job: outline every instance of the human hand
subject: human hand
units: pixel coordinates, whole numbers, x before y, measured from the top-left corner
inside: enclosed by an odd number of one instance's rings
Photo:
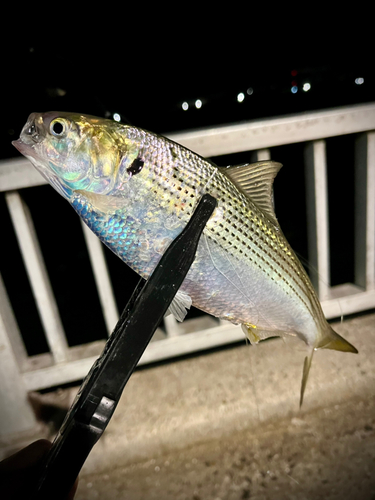
[[[51,442],[45,439],[41,439],[31,444],[17,453],[0,462],[0,496],[2,500],[24,500],[30,497],[31,492],[35,490],[38,477],[38,469],[43,459],[48,452],[51,446]],[[67,496],[65,500],[73,500],[78,484],[78,478]]]

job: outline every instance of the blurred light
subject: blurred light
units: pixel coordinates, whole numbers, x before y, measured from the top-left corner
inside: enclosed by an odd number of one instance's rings
[[[237,100],[239,103],[244,101],[245,97],[245,94],[241,92],[241,94],[240,92],[237,96]]]
[[[304,91],[306,92],[311,89],[311,84],[307,82],[308,83],[304,83],[303,88]]]
[[[198,110],[199,109],[202,107],[202,101],[199,99],[198,98],[195,102],[195,106]]]
[[[299,88],[295,85],[291,87],[291,91],[293,94],[297,93],[298,89]]]
[[[293,76],[293,77],[297,75],[298,73],[298,71],[294,69],[294,70],[291,71],[291,76]]]
[[[253,88],[249,87],[246,92],[247,92],[248,95],[252,95],[253,93]]]
[[[62,97],[66,95],[66,91],[63,89],[55,87],[48,87],[45,89],[49,97],[55,98],[58,97]]]
[[[356,78],[355,81],[356,84],[359,85],[363,84],[364,82],[364,78],[360,77],[361,78]]]
[[[188,101],[187,103],[186,101],[182,103],[182,109],[185,111],[189,109],[189,106]]]
[[[121,120],[121,118],[120,114],[116,113],[113,114],[113,119],[118,122],[122,121]]]

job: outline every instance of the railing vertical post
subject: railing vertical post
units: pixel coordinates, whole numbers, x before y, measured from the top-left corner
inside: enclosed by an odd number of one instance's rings
[[[18,328],[0,275],[0,403],[0,435],[5,435],[34,428],[37,424],[35,416],[27,399],[27,393],[17,360],[17,354],[12,347],[10,338],[19,338]]]
[[[366,134],[362,134],[357,138],[355,146],[355,283],[367,290],[371,290],[375,289],[375,132],[370,132]]]
[[[270,160],[271,158],[270,150],[268,148],[266,149],[262,149],[253,151],[251,155],[251,161],[253,162]]]
[[[108,335],[110,335],[119,317],[112,287],[105,259],[102,244],[97,236],[82,222],[82,227],[93,271],[106,325]]]
[[[175,337],[179,335],[180,335],[179,326],[177,321],[173,315],[169,313],[169,315],[164,317],[164,324],[166,331],[167,338],[168,337]]]
[[[308,239],[308,245],[309,261],[313,267],[317,270],[318,275],[311,275],[312,282],[319,295],[320,300],[328,299],[329,295],[330,272],[329,259],[328,215],[328,197],[327,184],[326,161],[326,146],[324,140],[318,140],[307,144],[305,150],[306,195],[307,207]]]
[[[57,306],[39,245],[34,226],[28,209],[17,191],[6,193],[6,199],[17,238],[21,251],[41,319],[46,335],[47,341],[55,361],[60,362],[66,361],[68,347]]]

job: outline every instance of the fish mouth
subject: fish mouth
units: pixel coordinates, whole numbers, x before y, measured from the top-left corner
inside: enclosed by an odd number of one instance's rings
[[[49,184],[62,196],[66,199],[69,200],[73,194],[73,190],[64,184],[59,177],[55,174],[49,169],[41,162],[40,158],[34,149],[32,145],[26,144],[20,139],[12,141],[12,145],[23,155],[31,162],[36,169]]]
[[[18,140],[12,141],[12,145],[24,156],[28,159],[36,166],[37,165],[35,164],[40,162],[40,157],[37,152],[34,148],[32,144],[28,144],[23,141],[21,137]]]
[[[34,147],[41,143],[45,138],[46,133],[45,132],[40,114],[36,113],[32,113],[28,118],[26,123],[21,132],[20,136],[18,140],[12,141],[12,145],[22,154],[25,156],[34,158],[38,160],[37,154]]]
[[[22,154],[25,155],[30,156],[33,151],[33,149],[31,145],[25,144],[20,138],[17,140],[12,141],[12,145]]]

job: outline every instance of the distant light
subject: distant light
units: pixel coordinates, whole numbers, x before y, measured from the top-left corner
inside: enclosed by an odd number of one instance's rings
[[[182,108],[185,112],[186,111],[190,108],[189,107],[188,101],[187,103],[186,101],[182,103]]]
[[[306,92],[311,89],[311,84],[307,82],[308,83],[304,83],[303,88],[304,91]]]
[[[298,86],[295,85],[291,87],[291,92],[294,94],[298,92]]]
[[[241,94],[240,92],[237,96],[237,100],[239,103],[243,102],[245,98],[245,94],[241,92]]]
[[[253,88],[249,87],[246,92],[248,95],[252,95],[254,91],[253,92]]]
[[[297,75],[298,73],[298,71],[294,69],[291,71],[291,76],[293,76],[293,77]]]
[[[195,106],[198,110],[199,109],[202,107],[202,101],[199,99],[198,98],[195,102]]]
[[[364,82],[364,78],[360,77],[355,79],[355,83],[358,85],[362,85]]]
[[[120,114],[116,113],[113,114],[113,119],[118,122],[122,121],[121,120],[121,118]]]

